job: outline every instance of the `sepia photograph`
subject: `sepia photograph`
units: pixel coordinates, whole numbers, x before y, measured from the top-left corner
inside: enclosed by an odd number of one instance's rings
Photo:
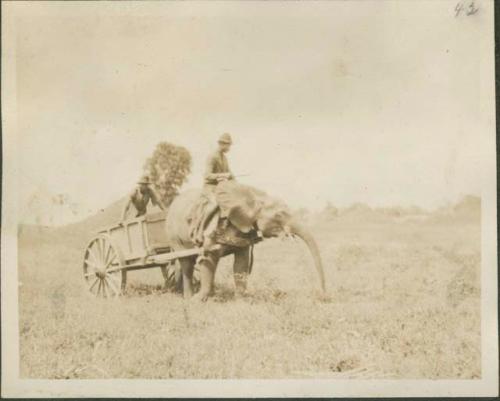
[[[3,135],[1,300],[2,304],[2,397],[265,397],[498,396],[497,224],[494,33],[494,2],[486,0],[332,1],[2,1],[2,129]]]

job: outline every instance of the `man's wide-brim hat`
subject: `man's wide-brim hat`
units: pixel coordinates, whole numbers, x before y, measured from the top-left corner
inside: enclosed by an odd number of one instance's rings
[[[138,182],[138,184],[150,184],[151,182],[149,178],[149,176],[143,176]]]
[[[219,143],[228,144],[232,144],[232,139],[229,133],[225,133],[221,135],[218,141]]]

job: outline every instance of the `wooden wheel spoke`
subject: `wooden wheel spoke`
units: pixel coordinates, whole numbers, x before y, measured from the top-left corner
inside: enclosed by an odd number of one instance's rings
[[[106,263],[107,259],[107,255],[111,247],[111,245],[103,238],[102,237],[101,242],[102,248],[103,262]]]
[[[105,269],[107,270],[111,264],[115,261],[117,256],[116,253],[114,253],[113,258],[109,260],[106,264]]]
[[[103,287],[103,297],[107,298],[108,296],[107,285],[107,281],[106,279],[102,279]]]
[[[100,279],[98,279],[99,283],[96,293],[96,296],[99,297],[101,292],[102,282],[102,280]]]
[[[116,285],[115,281],[114,280],[113,275],[107,274],[108,279],[107,282],[110,287],[116,295],[117,297],[120,293],[120,291]]]
[[[108,244],[108,246],[105,257],[105,261],[106,267],[110,264],[109,263],[111,251],[113,251],[113,260],[115,257],[115,253],[111,245],[112,244]]]
[[[105,241],[101,238],[98,238],[97,241],[99,251],[101,258],[102,261],[105,262],[104,242]]]
[[[101,285],[101,289],[100,293],[102,298],[106,297],[105,296],[105,284],[103,279],[100,279]]]
[[[175,279],[175,271],[169,271],[166,276],[165,281],[167,284],[168,285],[172,284]]]
[[[99,281],[100,281],[99,278],[96,277],[96,279],[90,287],[89,290],[92,291],[92,290]]]
[[[105,283],[104,279],[101,279],[101,297],[104,298],[106,297],[105,287]]]
[[[92,246],[88,248],[89,252],[89,254],[93,259],[96,264],[97,265],[101,264],[99,259],[94,253],[92,249]]]
[[[110,269],[108,269],[107,268],[106,273],[114,273],[120,271],[122,270],[120,269],[122,269],[120,265],[117,265],[117,266]]]
[[[98,267],[95,263],[91,262],[88,258],[86,261],[85,259],[85,263],[88,267],[89,266],[93,267],[94,270],[97,270],[98,268]]]

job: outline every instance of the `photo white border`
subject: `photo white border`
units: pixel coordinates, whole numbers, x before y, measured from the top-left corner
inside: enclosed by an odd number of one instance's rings
[[[2,102],[3,148],[1,266],[2,358],[1,397],[240,397],[365,397],[498,396],[498,355],[497,264],[496,167],[494,37],[494,2],[480,1],[481,11],[488,15],[481,42],[481,96],[480,107],[484,118],[480,125],[490,134],[489,140],[482,143],[482,220],[481,311],[482,315],[481,332],[482,372],[479,380],[227,380],[24,380],[19,378],[19,352],[17,272],[17,214],[16,117],[16,18],[23,15],[31,5],[27,2],[2,2]],[[220,13],[234,14],[251,12],[253,2],[235,2],[215,1],[210,3],[197,1],[181,2],[129,2],[91,2],[86,4],[100,5],[99,13],[109,15],[160,15],[165,14],[183,16],[202,13],[214,15]],[[275,1],[265,5],[274,13],[287,15],[313,13],[316,3]],[[81,12],[80,2],[71,2],[59,8],[61,15],[68,16]],[[57,2],[37,3],[41,15]]]

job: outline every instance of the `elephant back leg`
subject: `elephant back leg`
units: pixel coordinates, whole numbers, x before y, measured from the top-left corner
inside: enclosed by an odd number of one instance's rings
[[[193,289],[192,280],[195,262],[195,258],[181,258],[179,260],[180,272],[183,274],[178,274],[175,276],[179,277],[179,281],[177,282],[178,288],[181,284],[182,286],[184,298],[189,298],[193,296]]]
[[[219,262],[220,256],[218,252],[209,252],[198,260],[198,265],[200,276],[200,282],[201,286],[199,294],[197,295],[202,301],[206,301],[213,292],[215,274],[218,262]]]
[[[179,261],[177,261],[175,265],[175,272],[174,277],[175,287],[175,292],[183,294],[183,274],[182,267]]]

